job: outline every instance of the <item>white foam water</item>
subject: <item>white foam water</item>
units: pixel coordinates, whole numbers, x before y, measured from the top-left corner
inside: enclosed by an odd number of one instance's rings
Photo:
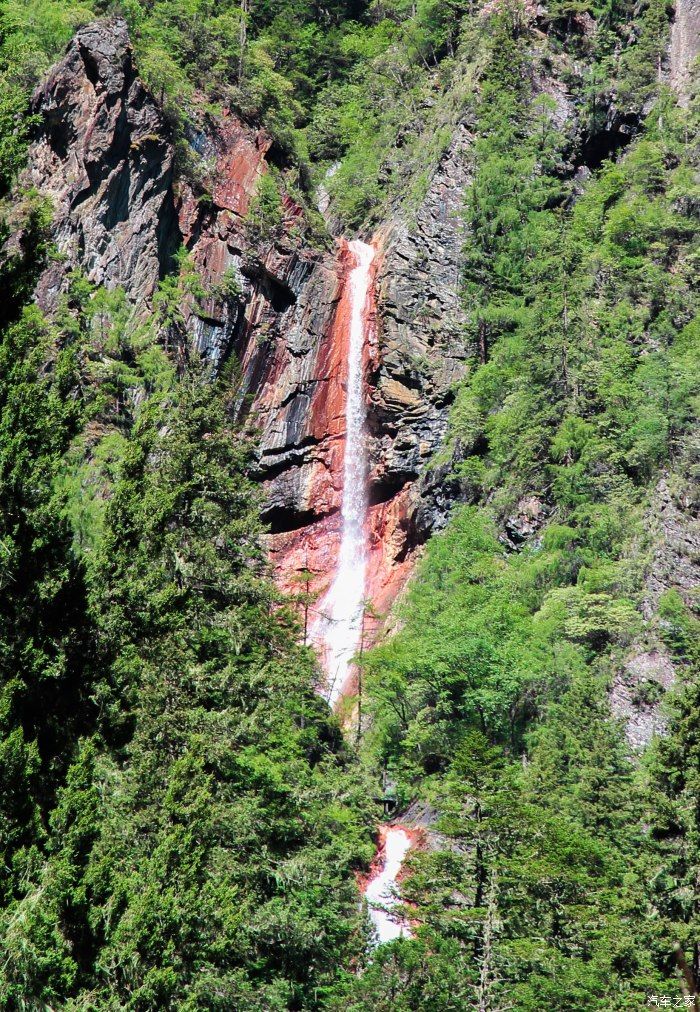
[[[402,937],[411,938],[410,928],[401,920],[392,915],[391,910],[398,902],[395,891],[398,876],[410,844],[410,840],[406,832],[399,828],[388,828],[385,843],[384,865],[380,873],[368,883],[365,893],[369,914],[377,934],[377,945]]]
[[[370,245],[356,239],[348,244],[355,261],[348,279],[350,302],[346,401],[345,408],[346,430],[341,516],[342,526],[338,563],[333,583],[319,606],[320,617],[311,635],[323,656],[327,679],[325,695],[332,707],[337,702],[350,673],[352,658],[358,650],[362,630],[366,574],[367,458],[365,443],[365,409],[363,374],[363,349],[367,337],[366,324],[372,263],[376,250]]]

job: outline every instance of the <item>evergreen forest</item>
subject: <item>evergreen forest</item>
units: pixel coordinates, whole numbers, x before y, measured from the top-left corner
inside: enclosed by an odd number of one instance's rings
[[[699,432],[700,94],[691,60],[678,91],[670,55],[684,0],[488,0],[0,0],[0,1009],[17,1012],[633,1012],[657,1003],[700,1009],[700,437]],[[56,203],[32,174],[46,111],[37,96],[80,29],[97,23],[108,37],[116,18],[125,20],[138,73],[172,144],[174,193],[187,186],[203,218],[217,195],[196,139],[226,114],[268,137],[267,163],[242,224],[251,250],[296,243],[327,259],[339,237],[371,239],[398,218],[412,230],[459,129],[465,137],[459,195],[459,371],[443,400],[445,428],[424,472],[449,500],[442,522],[416,540],[412,574],[354,661],[360,687],[334,712],[320,691],[323,661],[304,628],[317,601],[302,573],[294,596],[275,583],[255,417],[241,410],[241,362],[235,350],[216,361],[201,353],[194,321],[213,300],[243,304],[242,279],[229,272],[214,292],[187,242],[174,247],[151,297],[135,305],[124,286],[95,281],[89,235],[75,264],[62,250]],[[361,889],[376,862],[378,830],[403,819],[419,840],[406,857],[396,909],[411,930],[378,946]],[[64,280],[50,309],[37,293],[57,271]],[[413,365],[424,378],[440,367],[438,351]],[[533,532],[522,530],[523,504],[534,503]],[[629,734],[646,721],[643,743]]]

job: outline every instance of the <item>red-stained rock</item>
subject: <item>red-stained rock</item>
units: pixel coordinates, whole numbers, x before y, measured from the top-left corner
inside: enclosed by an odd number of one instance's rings
[[[316,599],[310,610],[312,619],[316,617],[323,597],[333,582],[341,537],[341,516],[345,443],[345,391],[351,306],[349,288],[346,283],[351,265],[346,243],[340,241],[338,249],[339,296],[336,309],[316,357],[316,385],[310,397],[302,428],[296,437],[312,447],[303,482],[297,482],[297,509],[308,516],[307,522],[293,530],[273,534],[270,539],[271,556],[278,585],[284,590],[298,594],[302,586]],[[399,493],[383,503],[370,507],[367,518],[367,547],[366,596],[373,606],[366,623],[365,647],[371,645],[382,625],[381,616],[385,615],[410,574],[414,559],[410,537],[411,484],[407,484]],[[381,260],[380,255],[375,260],[371,277],[371,292],[365,324],[365,369],[368,376],[377,360],[376,309],[374,287]],[[253,410],[266,411],[278,420],[275,409],[279,401],[280,369],[273,366],[260,396],[253,402]],[[270,481],[275,495],[280,493],[279,478]],[[352,692],[352,678],[345,690]]]
[[[281,590],[294,594],[307,589],[300,579],[300,575],[307,572],[311,574],[309,578],[308,592],[314,597],[316,604],[312,604],[310,609],[312,618],[316,617],[320,600],[330,587],[334,573],[341,533],[341,523],[340,512],[335,512],[294,531],[270,535],[268,541],[276,581]]]
[[[196,345],[216,365],[231,354],[237,358],[237,414],[258,435],[257,475],[265,488],[271,559],[281,588],[299,592],[299,571],[311,571],[311,591],[321,598],[332,582],[339,548],[345,442],[345,407],[350,308],[347,280],[352,258],[344,239],[326,249],[305,240],[310,228],[304,211],[284,187],[284,172],[280,172],[282,222],[263,235],[247,219],[259,178],[268,170],[272,138],[227,109],[217,118],[194,106],[199,126],[189,134],[193,160],[199,158],[200,182],[173,176],[174,147],[159,105],[138,77],[125,22],[116,18],[82,28],[33,100],[39,121],[25,179],[56,204],[55,239],[63,255],[42,277],[36,296],[47,311],[54,309],[73,269],[81,267],[96,284],[121,285],[140,313],[147,314],[159,279],[172,268],[172,253],[184,243],[200,274],[206,295],[187,310]],[[418,301],[411,278],[396,273],[408,239],[401,227],[378,240],[366,324],[365,365],[370,422],[367,440],[371,486],[382,493],[367,515],[367,593],[377,611],[386,612],[412,570],[416,480],[443,422],[426,416],[422,388],[406,378],[400,343],[415,336],[395,298],[407,287]],[[430,218],[430,226],[420,225],[432,243],[446,224]],[[367,645],[378,631],[369,619]],[[408,444],[420,446],[420,452],[404,452]]]
[[[409,852],[429,850],[425,831],[421,828],[405,825],[399,821],[385,824],[380,824],[377,830],[377,844],[375,854],[367,871],[356,873],[356,880],[360,893],[364,895],[368,885],[382,870],[385,864],[386,838],[389,829],[401,829],[409,839],[410,843]],[[397,881],[401,881],[406,876],[406,869],[404,864],[399,875]]]
[[[367,574],[367,594],[381,619],[370,625],[378,630],[396,598],[410,577],[417,559],[419,548],[415,543],[412,531],[412,503],[413,485],[407,485],[396,496],[386,502],[370,508],[369,518],[369,556]]]
[[[225,110],[218,122],[216,139],[219,150],[215,174],[216,182],[213,193],[214,204],[242,216],[248,211],[258,177],[266,170],[265,157],[272,144],[272,138],[263,130],[256,130],[251,140],[250,132],[243,130],[240,120],[230,114],[229,110]]]
[[[345,393],[350,312],[347,276],[351,265],[346,242],[341,241],[338,246],[337,271],[337,297],[334,310],[313,357],[313,375],[305,395],[305,412],[298,421],[294,436],[297,444],[307,448],[306,458],[293,468],[293,482],[287,474],[285,489],[275,478],[268,482],[272,497],[286,491],[294,496],[293,508],[308,518],[303,527],[286,532],[281,531],[271,536],[271,553],[278,583],[286,591],[298,585],[298,573],[304,570],[314,574],[309,590],[320,598],[331,584],[340,542],[345,440]],[[278,365],[268,377],[262,392],[253,402],[253,409],[259,416],[266,412],[273,423],[279,427],[280,418],[277,410],[281,370]],[[294,379],[292,363],[286,361],[289,371],[287,381]],[[288,423],[283,434],[289,436]]]

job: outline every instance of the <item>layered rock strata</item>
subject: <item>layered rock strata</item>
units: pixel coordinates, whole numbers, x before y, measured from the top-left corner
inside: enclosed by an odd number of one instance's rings
[[[197,172],[174,175],[175,149],[169,125],[157,101],[140,80],[125,22],[117,19],[83,27],[32,100],[38,122],[23,183],[50,197],[55,207],[54,236],[60,255],[41,276],[36,295],[46,312],[54,312],[77,267],[96,285],[121,286],[138,314],[148,312],[158,282],[173,269],[173,254],[183,245],[190,253],[206,290],[189,321],[198,348],[216,364],[235,354],[238,411],[258,432],[258,476],[267,491],[266,515],[271,527],[271,552],[281,585],[294,589],[300,570],[311,570],[314,590],[321,593],[331,578],[338,543],[344,442],[344,361],[342,300],[348,265],[346,244],[309,242],[308,216],[287,191],[280,171],[281,223],[257,228],[251,211],[259,178],[270,169],[273,144],[269,135],[226,110],[214,119],[202,112],[198,129],[189,132],[190,159]],[[458,297],[461,193],[467,179],[469,133],[462,126],[436,171],[412,223],[397,215],[379,234],[374,308],[366,354],[370,465],[369,590],[379,611],[385,611],[410,570],[413,549],[445,515],[447,500],[435,507],[417,480],[444,434],[451,387],[466,353],[460,335],[462,312]]]
[[[322,595],[332,578],[339,541],[344,443],[344,343],[343,296],[349,264],[345,244],[312,236],[307,214],[290,193],[270,135],[228,110],[213,118],[202,110],[188,136],[193,173],[175,173],[175,144],[160,104],[140,80],[125,23],[117,18],[83,27],[32,99],[37,124],[23,183],[50,197],[55,207],[54,236],[59,255],[42,274],[35,295],[48,313],[55,311],[76,267],[97,285],[122,286],[136,313],[148,313],[158,282],[173,269],[173,255],[181,245],[190,252],[207,293],[191,314],[189,325],[200,350],[217,365],[235,355],[238,413],[258,431],[257,473],[266,490],[271,554],[282,587]],[[450,476],[451,464],[429,464],[445,435],[453,387],[471,350],[465,346],[465,316],[459,293],[463,194],[470,181],[471,139],[467,122],[456,123],[448,149],[432,173],[422,200],[412,213],[396,211],[375,236],[377,272],[365,359],[370,473],[368,592],[378,613],[385,612],[410,573],[417,546],[444,523],[461,488]],[[678,0],[671,49],[671,78],[681,95],[698,46],[697,0]],[[254,219],[257,184],[277,158],[281,219],[268,227]],[[575,115],[563,87],[545,74],[533,84],[554,98],[556,125],[571,134],[571,151],[577,151]],[[533,536],[547,514],[543,504],[524,502],[507,530],[510,545]],[[659,489],[659,515],[670,516],[671,507]],[[676,570],[684,580],[685,565],[679,558]],[[657,575],[665,563],[660,557],[652,568]]]

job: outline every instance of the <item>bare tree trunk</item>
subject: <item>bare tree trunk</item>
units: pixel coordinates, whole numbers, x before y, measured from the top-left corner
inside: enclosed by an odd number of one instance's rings
[[[488,349],[487,326],[484,320],[480,319],[478,327],[478,342],[479,356],[481,364],[485,364],[487,362],[488,354]]]
[[[693,997],[693,1005],[685,1007],[697,1008],[698,1006],[696,987],[696,979],[686,959],[682,946],[677,942],[674,948],[674,953],[677,965],[682,976],[681,985],[681,990],[685,995]],[[697,943],[694,950],[694,964],[697,957]]]
[[[483,944],[479,984],[477,994],[477,1003],[478,1012],[492,1012],[491,995],[491,986],[494,979],[493,952],[498,893],[496,872],[492,869],[490,873],[488,892],[486,917],[483,930]]]

